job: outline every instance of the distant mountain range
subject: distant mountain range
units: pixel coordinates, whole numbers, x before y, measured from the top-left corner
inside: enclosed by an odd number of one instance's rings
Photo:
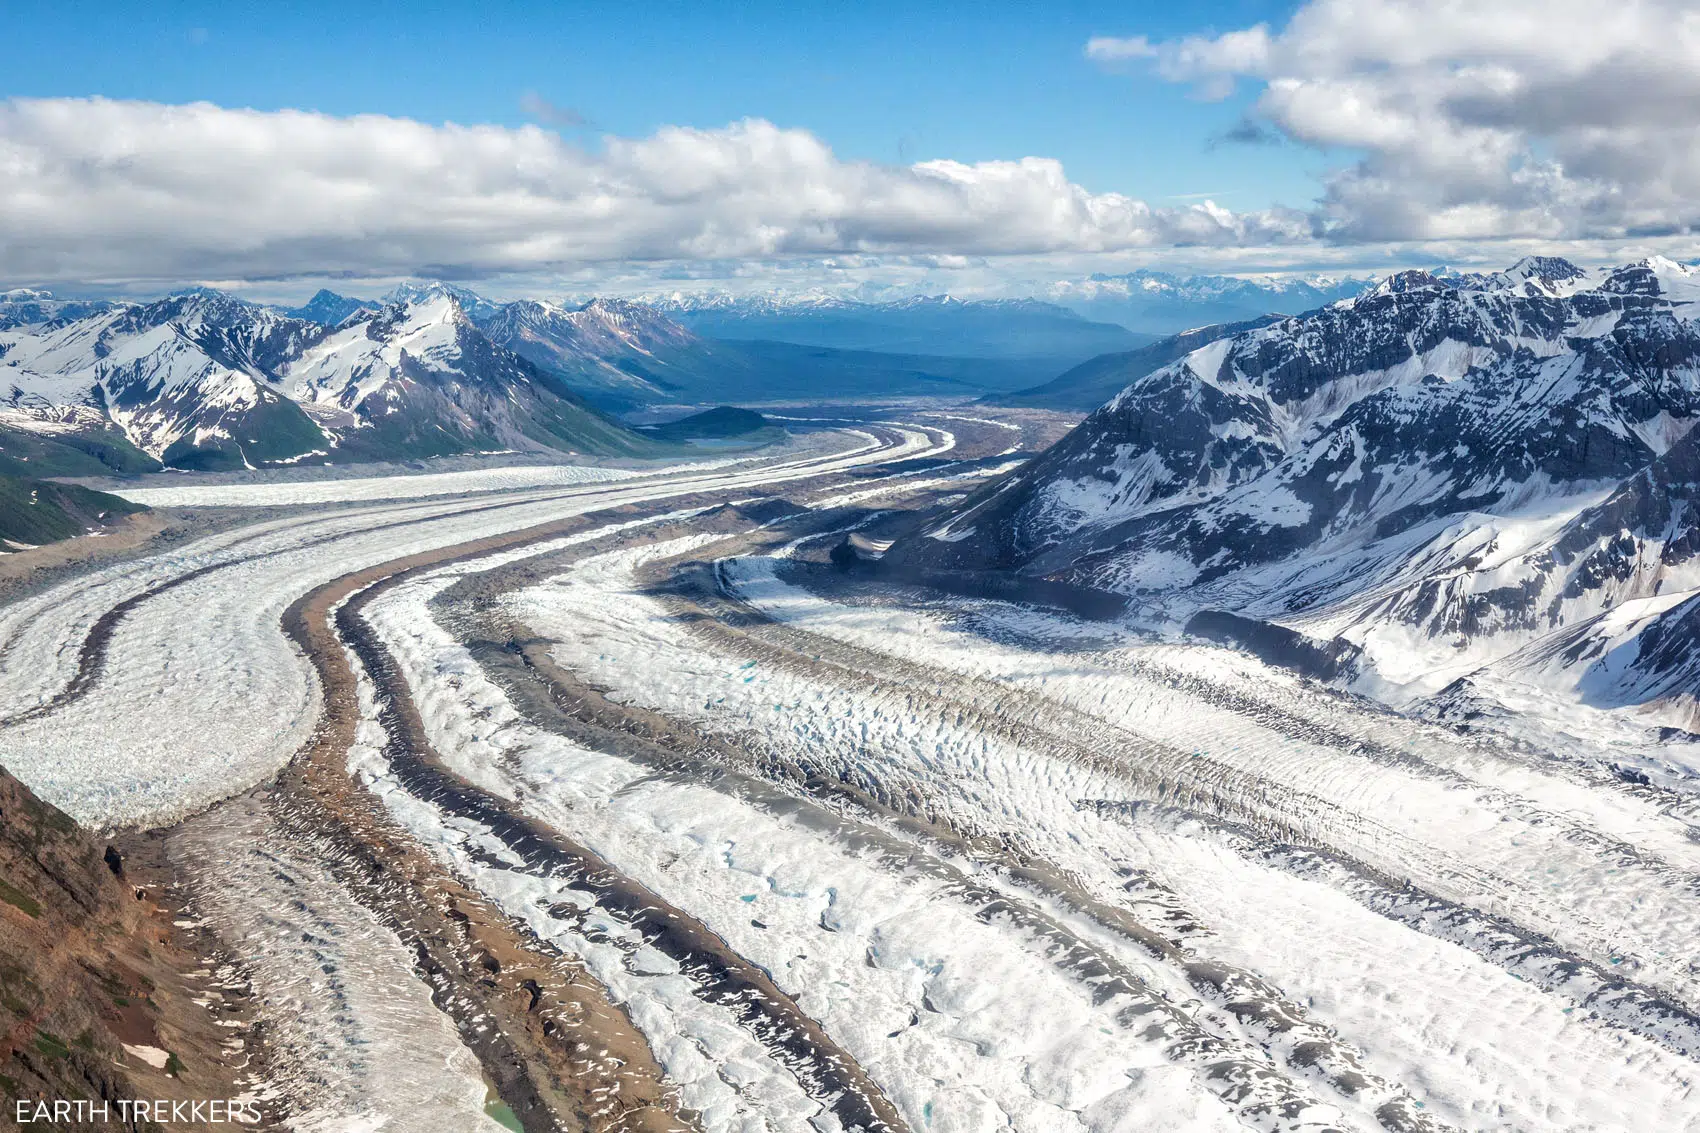
[[[314,336],[380,320],[381,311],[448,296],[469,325],[491,343],[521,356],[564,390],[612,413],[659,403],[696,404],[805,398],[970,397],[1025,389],[1035,396],[1010,402],[1082,409],[1093,399],[1086,393],[1036,389],[1089,362],[1103,375],[1125,366],[1154,365],[1174,344],[1140,355],[1153,336],[1128,327],[1149,324],[1153,303],[1189,326],[1216,321],[1205,316],[1223,311],[1252,318],[1325,299],[1320,280],[1279,283],[1134,273],[1056,286],[1057,303],[1033,299],[964,300],[946,295],[867,303],[824,295],[662,294],[641,301],[599,298],[572,304],[531,298],[499,303],[452,283],[408,282],[377,299],[321,291],[300,306],[268,308],[226,297],[233,306],[211,320],[236,337],[251,336],[264,357],[212,347],[208,357],[229,373],[236,416],[256,422],[242,459],[266,461],[297,450],[315,431],[271,395],[286,394],[281,367]],[[131,333],[125,319],[181,324],[189,342],[205,339],[209,324],[199,315],[178,316],[169,305],[192,292],[149,303],[59,298],[45,292],[21,289],[0,294],[0,332],[12,332],[4,366],[30,375],[13,379],[23,399],[53,405],[82,404],[97,360],[110,373],[115,363],[62,351],[65,342],[91,333],[104,350]],[[181,374],[147,394],[147,380],[102,377],[113,419],[141,450],[176,465],[226,425],[217,406],[191,408],[206,390],[199,379],[180,389]],[[154,442],[193,418],[200,437],[167,452]],[[102,316],[119,321],[26,346],[21,339],[50,339],[67,325]],[[335,446],[378,441],[372,433],[335,439]],[[484,426],[448,429],[464,441]],[[235,459],[225,447],[213,462]]]
[[[1149,617],[1221,630],[1223,616],[1299,634],[1331,651],[1364,688],[1393,698],[1438,695],[1460,704],[1513,680],[1592,706],[1661,705],[1650,719],[1700,726],[1700,433],[1700,272],[1662,259],[1593,272],[1543,257],[1499,273],[1449,276],[1402,272],[1364,294],[1309,313],[1216,337],[1136,378],[1042,457],[981,490],[888,552],[890,563],[1072,583],[1128,595]]]
[[[1093,322],[1061,306],[1032,299],[964,300],[948,296],[919,297],[884,303],[868,303],[820,296],[739,298],[724,294],[652,296],[647,303],[702,336],[731,340],[768,340],[839,349],[903,354],[1041,360],[1058,368],[1110,351],[1130,349],[1149,339],[1112,322]]]
[[[991,404],[1086,412],[1097,407],[1134,381],[1216,340],[1279,321],[1280,316],[1266,315],[1241,322],[1213,324],[1175,334],[1130,351],[1103,354],[1071,368],[1049,381],[1033,387],[989,395],[983,400]]]
[[[711,405],[786,400],[867,400],[918,396],[989,397],[1011,403],[1085,410],[1111,386],[1191,350],[1194,338],[1161,340],[1039,300],[963,300],[941,295],[872,304],[823,296],[657,296],[646,302],[601,298],[569,304],[530,298],[498,303],[458,285],[410,281],[375,300],[322,290],[297,308],[266,307],[210,289],[195,289],[150,302],[66,299],[27,289],[0,294],[0,396],[18,420],[56,417],[55,433],[33,432],[28,446],[53,445],[61,466],[224,468],[310,459],[339,461],[527,447],[610,453],[648,451],[655,437],[625,429],[606,415],[658,404]],[[1318,294],[1312,284],[1266,285],[1202,277],[1188,281],[1136,272],[1071,291],[1072,301],[1093,303],[1167,287],[1176,302],[1245,302],[1276,293],[1309,302]],[[63,427],[67,407],[94,414],[77,428]]]
[[[0,336],[0,457],[10,448],[70,475],[158,468],[223,469],[302,461],[346,462],[515,448],[637,455],[661,450],[662,434],[629,430],[608,413],[651,404],[729,404],[789,399],[873,399],[921,395],[976,396],[1029,383],[1052,372],[1050,361],[850,350],[786,342],[720,340],[699,335],[649,305],[614,299],[567,306],[534,299],[498,304],[452,285],[409,284],[376,302],[322,291],[301,307],[279,310],[201,287],[147,303],[61,301],[38,293],[12,293],[0,310],[11,312]],[[972,305],[948,304],[967,322],[982,318]]]
[[[882,332],[890,346],[902,341],[928,349],[909,352],[826,343],[817,335],[800,333],[788,338],[780,322],[758,328],[769,335],[720,336],[689,325],[691,305],[681,300],[657,302],[597,298],[578,305],[526,298],[498,304],[460,288],[438,285],[494,343],[510,349],[606,409],[620,411],[648,404],[789,399],[874,399],[907,396],[971,396],[1032,383],[1094,352],[1094,343],[1140,341],[1120,328],[1098,327],[1053,307],[1049,317],[1085,330],[1074,349],[1061,355],[1000,353],[987,334],[970,333],[994,322],[987,314],[1003,305],[943,301],[931,322],[938,334],[922,335],[914,325],[913,304],[845,304],[859,312],[869,340],[882,337],[874,328],[885,318],[909,328]],[[336,326],[379,304],[321,291],[306,305],[286,313]],[[416,298],[424,285],[404,285],[385,298],[388,303]],[[717,300],[709,305],[728,319],[734,306]],[[741,324],[748,332],[757,330],[759,320]],[[838,304],[824,303],[820,310],[839,309]]]
[[[1183,276],[1157,271],[1139,270],[1119,275],[1096,274],[1082,280],[1056,282],[1046,289],[1045,298],[1086,318],[1119,324],[1135,331],[1155,335],[1170,335],[1211,324],[1243,322],[1267,315],[1296,315],[1361,293],[1376,282],[1372,279],[1321,276],[1253,279],[1213,275]]]
[[[14,289],[0,292],[0,330],[58,320],[69,320],[108,310],[116,304],[110,301],[93,299],[57,299],[51,292],[26,289]]]

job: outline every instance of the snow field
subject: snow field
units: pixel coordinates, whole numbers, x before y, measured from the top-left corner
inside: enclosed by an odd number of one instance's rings
[[[569,465],[548,465],[493,468],[410,475],[256,483],[113,489],[112,494],[151,507],[260,507],[416,498],[462,493],[608,482],[632,478],[642,474],[631,470]]]
[[[458,570],[387,593],[364,610],[407,677],[434,744],[454,769],[585,843],[617,867],[702,919],[741,954],[769,971],[829,1033],[847,1046],[916,1128],[955,1132],[1006,1129],[1032,1131],[1236,1128],[1230,1111],[1210,1095],[1198,1069],[1175,1064],[1166,1053],[1174,1035],[1142,1036],[1150,1020],[1122,1016],[1126,1003],[1056,971],[1045,956],[1049,943],[980,917],[954,893],[963,881],[908,873],[706,786],[665,779],[620,758],[587,752],[524,722],[455,641],[430,620],[426,600],[451,583]],[[1336,1109],[1313,1102],[1314,1111],[1292,1128],[1339,1120]]]
[[[48,713],[0,721],[0,761],[44,797],[89,826],[168,822],[263,780],[301,746],[318,716],[318,690],[309,664],[282,632],[280,616],[297,597],[338,576],[402,556],[617,506],[680,494],[787,482],[932,449],[953,437],[898,427],[899,441],[886,448],[871,434],[857,433],[861,443],[846,451],[760,467],[654,478],[630,485],[589,485],[465,501],[379,505],[324,517],[296,516],[213,535],[176,551],[106,567],[0,611],[0,709],[14,715],[46,704],[71,681],[89,628],[116,603],[210,564],[221,568],[145,599],[120,620],[108,644],[105,668],[84,695]]]
[[[1310,811],[1296,816],[1320,842],[1457,902],[1500,911],[1586,955],[1666,988],[1686,1003],[1700,1004],[1700,975],[1681,942],[1700,929],[1700,898],[1693,889],[1700,853],[1688,822],[1654,803],[1548,773],[1386,714],[1350,710],[1336,698],[1304,692],[1291,677],[1221,649],[1133,645],[1099,655],[1038,654],[954,630],[936,615],[829,604],[777,577],[774,560],[744,559],[724,566],[740,597],[778,620],[855,645],[986,679],[1057,702],[1135,734],[1302,792]],[[1222,707],[1188,683],[1239,693],[1272,710],[1261,715]],[[1273,710],[1285,710],[1314,728],[1307,736],[1282,727]],[[1315,810],[1317,801],[1334,804],[1340,823]]]
[[[1328,890],[1220,855],[1213,876],[1191,857],[1184,871],[1125,830],[1074,809],[1078,799],[1126,797],[1122,783],[956,729],[922,707],[926,700],[888,688],[858,695],[785,672],[708,654],[660,608],[633,590],[631,573],[644,558],[670,552],[655,548],[594,558],[554,581],[511,596],[510,607],[523,621],[557,641],[556,657],[587,679],[655,709],[858,770],[896,790],[912,787],[968,827],[1006,832],[1047,859],[1113,892],[1116,867],[1143,869],[1170,886],[1215,931],[1197,947],[1252,968],[1293,994],[1329,1009],[1321,1016],[1364,1053],[1371,1068],[1414,1089],[1432,1110],[1475,1128],[1500,1128],[1504,1113],[1522,1113],[1528,1128],[1585,1128],[1598,1117],[1597,1086],[1611,1080],[1619,1107],[1679,1127],[1698,1107],[1687,1083],[1692,1064],[1633,1034],[1609,1029],[1458,946],[1424,937]],[[923,650],[947,674],[960,660],[945,628],[904,611],[902,633],[889,621],[877,627],[883,651]],[[1359,758],[1348,781],[1370,813],[1400,798],[1378,781],[1385,767]],[[1021,664],[1005,677],[1050,688],[1067,686],[1056,657],[1013,651]],[[1505,1056],[1530,1085],[1523,1098],[1505,1096],[1506,1066],[1456,1054],[1459,1033]],[[1449,801],[1460,862],[1468,867],[1470,840],[1490,825],[1466,808],[1467,794]],[[1260,950],[1265,924],[1293,925],[1296,943],[1326,938],[1337,946]],[[1325,989],[1362,986],[1365,971],[1381,974],[1373,1003],[1342,1009]],[[1198,742],[1221,720],[1190,715],[1197,705],[1171,701],[1163,718],[1188,722]],[[1093,701],[1147,698],[1151,690],[1124,687],[1111,698],[1101,684],[1089,689]],[[1327,752],[1307,749],[1281,764],[1282,773],[1300,772]],[[1550,1048],[1534,1051],[1524,1037],[1531,1024],[1556,1037]],[[1433,963],[1413,970],[1387,961],[1407,948]],[[1496,991],[1463,998],[1449,992],[1462,979]],[[1206,900],[1223,887],[1236,899],[1231,904]],[[1636,1069],[1626,1082],[1610,1071],[1620,1063]],[[987,656],[986,643],[974,638],[975,657]]]

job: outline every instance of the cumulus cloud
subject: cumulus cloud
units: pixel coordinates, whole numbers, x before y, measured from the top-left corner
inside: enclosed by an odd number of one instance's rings
[[[1700,227],[1700,10],[1677,0],[1309,0],[1278,33],[1263,25],[1215,36],[1152,42],[1143,37],[1092,40],[1086,54],[1107,65],[1141,59],[1170,81],[1191,84],[1202,98],[1221,98],[1243,80],[1261,84],[1254,115],[1295,142],[1362,155],[1332,176],[1316,211],[1318,227],[1339,240],[1471,239],[1485,237],[1622,238],[1692,232]]]
[[[943,160],[899,167],[841,160],[811,133],[752,119],[713,130],[667,127],[646,138],[608,137],[592,151],[543,128],[441,125],[375,115],[349,117],[98,99],[15,99],[0,104],[0,275],[19,280],[278,278],[303,275],[478,274],[533,271],[605,261],[748,258],[848,253],[974,256],[1113,251],[1179,245],[1267,244],[1310,239],[1310,220],[1296,211],[1233,214],[1210,203],[1167,209],[1114,193],[1093,193],[1069,181],[1058,161],[1037,157],[969,164]]]

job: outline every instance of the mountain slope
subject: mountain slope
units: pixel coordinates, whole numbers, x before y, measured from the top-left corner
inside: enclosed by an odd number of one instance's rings
[[[35,1124],[73,1130],[161,1128],[149,1120],[122,1121],[118,1099],[175,1099],[201,1102],[201,1120],[171,1122],[172,1128],[206,1130],[228,1127],[228,1122],[207,1120],[206,1098],[235,1099],[244,1092],[246,995],[230,981],[209,1009],[206,958],[190,948],[186,919],[160,886],[139,887],[152,876],[133,874],[117,853],[0,768],[0,1083],[8,1129]],[[50,1115],[52,1101],[107,1101],[109,1121]],[[261,1116],[258,1108],[221,1106],[215,1118],[241,1112],[250,1124]]]
[[[87,406],[49,406],[30,409],[0,409],[0,473],[30,477],[99,476],[157,471],[162,465],[135,447],[103,412]]]
[[[1666,260],[1586,274],[1560,261],[1526,261],[1505,274],[1444,279],[1422,273],[1397,275],[1363,296],[1210,343],[1135,381],[1043,456],[977,492],[951,513],[891,549],[888,561],[935,568],[1003,571],[1130,594],[1147,610],[1182,622],[1200,609],[1228,610],[1363,647],[1365,665],[1386,680],[1429,689],[1453,670],[1489,663],[1628,601],[1669,597],[1700,586],[1693,567],[1696,444],[1688,434],[1700,415],[1700,277]]]
[[[115,496],[71,484],[0,474],[0,550],[13,550],[81,535],[146,509]]]
[[[984,400],[990,404],[1084,412],[1094,409],[1134,381],[1214,341],[1277,321],[1277,316],[1269,315],[1238,323],[1213,324],[1177,334],[1131,351],[1104,354],[1082,363],[1041,385],[987,396]]]
[[[403,453],[413,456],[518,448],[634,454],[652,451],[653,443],[591,408],[561,383],[518,355],[499,346],[475,326],[452,292],[425,292],[409,303],[396,303],[327,335],[282,369],[282,390],[311,415],[330,443],[345,453],[375,457]]]
[[[0,395],[11,414],[0,422],[0,455],[51,445],[61,467],[74,449],[95,457],[105,470],[132,471],[153,462],[188,469],[239,468],[318,457],[382,459],[513,448],[628,454],[651,451],[655,444],[590,408],[561,382],[493,343],[474,325],[450,289],[419,289],[415,299],[374,311],[361,308],[332,328],[204,289],[72,320],[0,331]],[[58,474],[95,473],[85,464]]]
[[[518,300],[506,305],[484,327],[491,339],[590,395],[614,402],[664,400],[693,381],[693,372],[714,361],[706,344],[689,331],[642,304],[598,299],[574,308],[537,300]]]
[[[290,317],[314,322],[327,327],[337,327],[360,311],[376,311],[381,305],[376,302],[343,296],[327,289],[320,289],[304,304],[298,307],[282,309],[282,313]]]
[[[91,406],[103,411],[135,447],[160,462],[184,468],[223,468],[287,458],[315,447],[323,438],[303,413],[272,387],[277,368],[321,335],[324,329],[210,290],[197,290],[143,305],[122,307],[31,334],[14,331],[0,335],[0,397],[18,407]]]

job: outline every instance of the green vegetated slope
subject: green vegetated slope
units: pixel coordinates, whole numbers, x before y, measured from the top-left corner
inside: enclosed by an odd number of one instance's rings
[[[17,550],[23,545],[34,546],[80,535],[146,509],[116,496],[71,484],[0,474],[0,539],[9,544],[0,550]]]

